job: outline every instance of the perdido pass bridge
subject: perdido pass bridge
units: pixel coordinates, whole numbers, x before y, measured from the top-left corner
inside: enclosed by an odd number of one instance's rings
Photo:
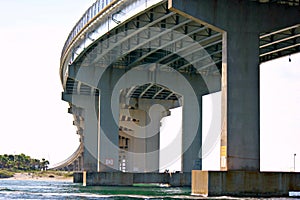
[[[300,175],[296,173],[260,172],[259,63],[300,52],[300,11],[299,0],[139,0],[98,0],[87,10],[69,34],[61,55],[60,75],[63,87],[62,100],[69,102],[70,107],[68,111],[74,116],[74,124],[80,137],[80,146],[72,156],[55,168],[66,168],[83,172],[74,174],[75,181],[83,181],[88,185],[131,185],[137,182],[157,182],[183,186],[191,185],[193,194],[212,195],[274,195],[285,196],[290,191],[300,190]],[[211,131],[219,127],[214,135],[221,135],[221,137],[210,136],[210,141],[202,141],[202,96],[221,91],[221,122],[215,120],[216,113],[212,110]],[[172,114],[169,110],[182,106],[182,130],[172,133],[181,140],[181,146],[171,144],[161,149],[160,133],[161,119]],[[203,146],[210,147],[212,140],[220,140],[220,171],[202,171]],[[168,154],[163,163],[170,164],[181,158],[181,171],[173,174],[159,173],[161,152]],[[178,147],[181,153],[174,153]]]

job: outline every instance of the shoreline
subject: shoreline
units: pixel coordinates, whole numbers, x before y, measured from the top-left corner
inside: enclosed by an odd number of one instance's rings
[[[15,173],[13,177],[5,178],[1,178],[4,180],[25,180],[42,181],[58,181],[69,182],[73,182],[73,177],[68,177],[52,174],[51,172],[49,173],[44,174],[40,175],[35,173],[28,172],[23,172],[19,173]]]

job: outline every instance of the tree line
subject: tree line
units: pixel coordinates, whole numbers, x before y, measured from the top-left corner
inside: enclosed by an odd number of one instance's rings
[[[49,161],[43,158],[42,160],[32,158],[22,153],[23,154],[15,155],[11,155],[13,154],[7,155],[9,154],[0,155],[0,169],[13,170],[21,170],[25,171],[34,170],[47,170],[49,163],[50,165]]]

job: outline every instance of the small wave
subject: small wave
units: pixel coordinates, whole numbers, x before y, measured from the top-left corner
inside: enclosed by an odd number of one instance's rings
[[[0,192],[12,192],[17,191],[12,189],[7,188],[0,188]]]
[[[75,199],[79,198],[90,199],[112,199],[116,200],[133,199],[153,200],[155,200],[160,199],[158,200],[165,199],[199,199],[199,197],[187,196],[188,195],[169,196],[170,195],[164,196],[159,196],[139,195],[105,195],[101,194],[83,193],[33,193],[32,195],[36,196],[35,197],[39,196],[42,197],[38,199],[51,198],[49,199],[56,198],[70,198]]]

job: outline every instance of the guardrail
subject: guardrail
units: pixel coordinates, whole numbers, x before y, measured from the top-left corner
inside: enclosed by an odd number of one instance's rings
[[[97,0],[92,6],[88,8],[88,9],[83,15],[73,28],[71,32],[70,32],[66,41],[63,48],[61,55],[61,59],[63,59],[69,47],[73,42],[78,35],[79,34],[81,33],[83,29],[93,21],[93,18],[98,17],[98,15],[102,13],[110,7],[110,5],[114,4],[115,3],[120,0]]]
[[[129,19],[139,12],[141,12],[157,3],[162,2],[168,0],[97,0],[83,15],[77,23],[69,34],[67,39],[64,45],[61,53],[60,68],[60,73],[62,84],[64,84],[68,69],[67,66],[73,62],[76,58],[86,47],[86,43],[90,43],[87,46],[97,38],[104,34],[104,29],[100,30],[106,26],[108,31],[116,27],[121,21],[117,21],[119,20],[123,20]],[[115,9],[116,13],[112,13],[115,8],[119,8],[127,11],[125,12],[120,12],[120,10]],[[117,20],[114,17],[114,15],[120,15]],[[110,21],[116,22],[111,24]],[[104,16],[107,14],[107,17]]]

